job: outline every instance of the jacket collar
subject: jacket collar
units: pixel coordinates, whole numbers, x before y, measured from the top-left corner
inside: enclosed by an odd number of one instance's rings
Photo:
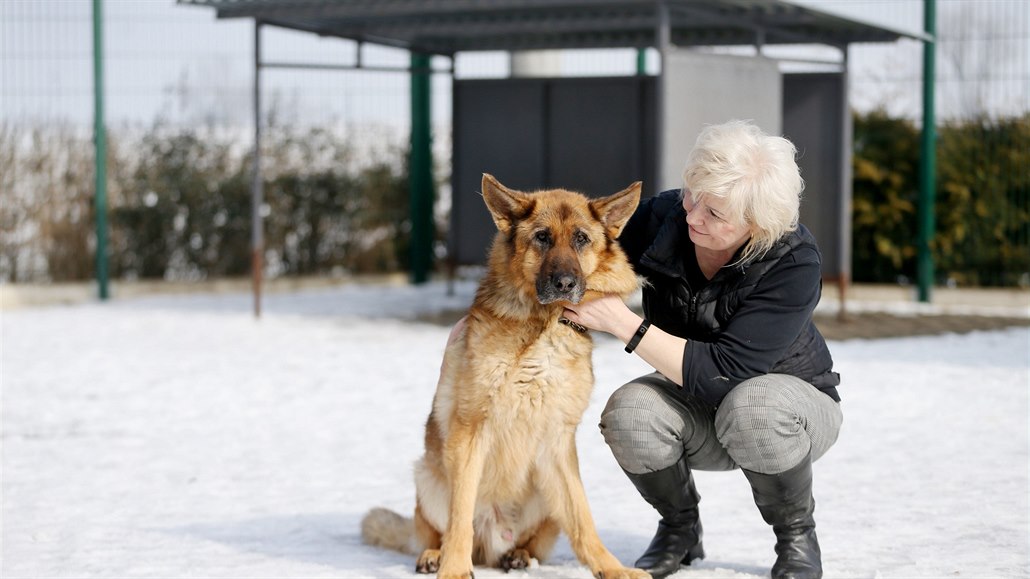
[[[683,262],[683,256],[689,251],[693,251],[694,245],[689,236],[689,229],[686,222],[686,213],[680,203],[666,214],[652,244],[643,254],[640,261],[642,265],[656,272],[672,277],[685,278],[686,274]],[[756,260],[752,259],[742,263],[739,262],[744,247],[740,247],[730,263],[736,264],[732,269],[742,274]],[[777,248],[786,241],[781,239],[770,251],[767,255],[778,253]]]
[[[689,238],[689,234],[686,223],[686,214],[681,205],[677,205],[670,212],[666,214],[651,245],[641,256],[641,264],[650,269],[667,276],[681,278],[685,277],[685,271],[682,261],[682,255],[688,248],[693,249],[693,243]]]

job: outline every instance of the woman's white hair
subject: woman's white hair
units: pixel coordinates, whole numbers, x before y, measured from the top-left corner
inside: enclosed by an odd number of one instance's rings
[[[688,157],[683,175],[684,191],[696,202],[709,195],[724,199],[727,206],[726,218],[732,222],[750,227],[752,236],[744,247],[741,262],[763,255],[784,235],[798,227],[800,198],[804,186],[796,160],[796,148],[788,139],[766,134],[752,122],[735,120],[722,124],[705,126]]]

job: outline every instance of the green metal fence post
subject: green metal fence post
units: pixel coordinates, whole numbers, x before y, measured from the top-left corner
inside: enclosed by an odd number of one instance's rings
[[[98,287],[98,296],[100,300],[107,300],[109,296],[108,262],[107,249],[108,233],[107,221],[106,134],[104,114],[104,100],[102,0],[93,0],[93,62],[94,84],[94,133],[95,155],[95,196],[94,200],[96,239],[96,251],[95,262]]]
[[[918,211],[919,219],[917,267],[918,289],[918,301],[923,302],[931,302],[931,291],[934,281],[934,262],[930,244],[935,234],[936,142],[935,119],[935,53],[936,35],[935,0],[924,0],[924,29],[928,37],[923,46],[923,119],[919,176],[920,185]]]
[[[412,223],[411,238],[411,280],[415,285],[428,281],[432,267],[434,231],[433,212],[434,193],[432,167],[430,108],[430,56],[425,54],[411,53],[411,129],[409,178],[410,190],[410,215]]]

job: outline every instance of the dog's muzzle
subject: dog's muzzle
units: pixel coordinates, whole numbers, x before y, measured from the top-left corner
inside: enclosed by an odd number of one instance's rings
[[[551,275],[539,276],[536,285],[538,301],[542,304],[548,304],[557,301],[567,301],[574,304],[579,303],[584,294],[584,282],[577,276],[570,273],[556,273]]]

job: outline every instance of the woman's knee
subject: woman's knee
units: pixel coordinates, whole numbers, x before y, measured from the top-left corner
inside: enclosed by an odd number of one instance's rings
[[[717,438],[736,462],[746,469],[769,473],[782,472],[799,463],[809,451],[811,444],[805,429],[804,419],[788,389],[773,376],[759,376],[740,383],[725,397],[716,413],[715,422]]]
[[[600,428],[605,437],[627,433],[639,433],[650,438],[655,436],[664,437],[673,429],[679,429],[682,419],[665,398],[653,385],[636,382],[631,382],[619,388],[611,395],[601,416]]]
[[[602,413],[599,427],[620,466],[629,472],[638,474],[660,470],[676,462],[684,452],[680,435],[684,425],[683,419],[666,398],[658,391],[656,386],[637,382],[631,382],[621,387],[613,393]]]

